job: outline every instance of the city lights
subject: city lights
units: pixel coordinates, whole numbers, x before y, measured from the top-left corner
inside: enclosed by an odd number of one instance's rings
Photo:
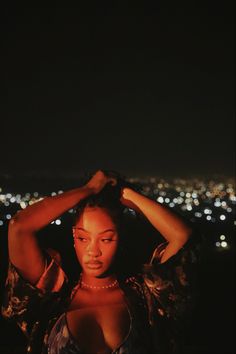
[[[226,218],[227,217],[223,214],[221,215],[220,216],[220,220],[225,220]]]
[[[235,210],[236,200],[234,184],[230,181],[225,183],[212,181],[205,181],[198,179],[174,179],[170,181],[160,180],[156,177],[152,177],[144,179],[131,178],[130,182],[140,183],[143,187],[143,193],[154,200],[158,203],[166,205],[184,215],[193,222],[199,223],[205,223],[210,226],[217,223],[223,225],[236,225],[235,216]],[[7,225],[14,214],[19,210],[24,209],[29,205],[36,203],[45,198],[45,195],[37,191],[24,193],[18,190],[16,194],[11,191],[6,191],[1,186],[0,191],[0,227],[8,226]],[[218,239],[212,240],[214,247],[219,250],[229,250],[232,243],[225,230],[223,234],[218,235]],[[52,227],[60,227],[64,221],[64,215],[62,217],[51,222]],[[63,193],[62,188],[56,192],[54,191],[47,193],[47,195],[55,196]],[[72,214],[76,211],[72,207],[67,213]],[[132,213],[131,209],[127,211]]]

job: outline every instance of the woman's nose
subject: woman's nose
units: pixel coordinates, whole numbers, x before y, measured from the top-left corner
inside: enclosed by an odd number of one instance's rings
[[[94,243],[90,243],[92,244],[89,244],[87,249],[88,255],[96,257],[100,256],[102,254],[100,249],[98,245],[99,244]]]

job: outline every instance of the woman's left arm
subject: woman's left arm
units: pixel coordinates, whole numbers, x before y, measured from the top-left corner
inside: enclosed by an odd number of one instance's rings
[[[161,259],[161,263],[165,262],[165,261],[178,252],[179,249],[186,243],[190,236],[192,232],[192,228],[179,216],[165,206],[129,188],[123,188],[121,194],[121,202],[126,206],[133,209],[138,212],[143,214],[149,221],[160,233],[168,242],[168,244],[163,254]]]

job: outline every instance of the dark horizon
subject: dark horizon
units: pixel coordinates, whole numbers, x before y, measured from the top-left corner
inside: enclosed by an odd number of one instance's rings
[[[58,171],[49,169],[35,171],[35,170],[18,172],[16,171],[4,172],[0,172],[0,181],[7,181],[22,180],[22,181],[33,178],[37,180],[37,179],[48,180],[65,180],[72,181],[78,179],[82,179],[89,175],[96,172],[99,168],[95,169],[93,168],[89,169],[90,168],[82,170],[74,170]],[[196,173],[192,172],[186,173],[175,173],[169,174],[166,172],[164,173],[159,171],[159,173],[143,171],[130,172],[127,170],[117,170],[112,169],[112,171],[116,171],[122,176],[128,179],[148,179],[152,178],[169,180],[180,179],[192,180],[196,179],[222,181],[231,179],[235,179],[235,172],[231,173],[215,172]]]

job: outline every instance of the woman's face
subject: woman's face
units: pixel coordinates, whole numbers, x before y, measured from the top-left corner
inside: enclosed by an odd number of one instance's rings
[[[88,275],[99,277],[109,269],[115,257],[118,246],[118,239],[117,228],[108,212],[104,208],[96,207],[86,207],[78,219],[74,228],[73,227],[73,232],[76,254],[84,273]]]

